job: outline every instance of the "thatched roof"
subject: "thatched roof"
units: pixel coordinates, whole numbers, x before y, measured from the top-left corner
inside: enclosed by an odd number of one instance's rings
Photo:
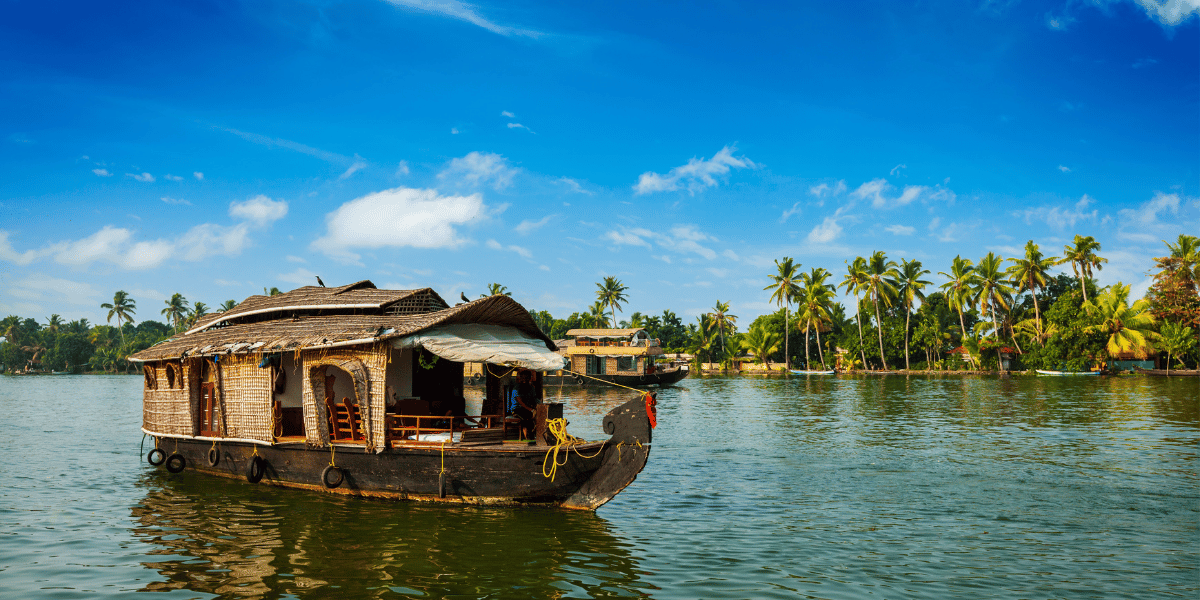
[[[548,349],[555,350],[554,344],[542,333],[525,308],[507,296],[493,296],[433,312],[405,314],[358,314],[352,303],[344,308],[343,314],[298,314],[294,317],[290,311],[277,311],[270,320],[227,321],[205,329],[197,328],[132,355],[129,360],[144,361],[175,359],[190,356],[251,353],[264,353],[325,347],[346,342],[368,344],[409,335],[440,325],[473,323],[511,326],[547,343]],[[294,299],[317,290],[335,291],[342,288],[318,288],[301,288],[272,297],[255,296],[239,305],[239,309],[252,300],[259,298],[275,301],[281,307],[290,306],[292,302],[277,302],[280,297],[290,296]],[[377,290],[372,287],[361,291],[383,298],[407,298],[419,296],[423,289],[410,292]]]
[[[272,296],[255,295],[248,298],[229,311],[208,315],[186,333],[191,334],[219,325],[257,322],[285,317],[308,316],[333,313],[344,314],[350,311],[360,314],[407,314],[424,313],[447,308],[448,304],[430,288],[414,290],[380,290],[368,279],[347,285],[336,287],[307,286]]]
[[[566,332],[566,335],[578,337],[629,337],[638,332],[644,331],[644,328],[627,328],[625,329],[572,329]]]

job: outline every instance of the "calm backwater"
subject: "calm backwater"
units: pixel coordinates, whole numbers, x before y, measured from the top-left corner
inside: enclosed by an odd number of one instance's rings
[[[1195,379],[978,377],[695,378],[661,391],[654,449],[639,479],[595,514],[543,509],[464,508],[350,499],[151,469],[139,451],[141,376],[0,377],[0,437],[5,443],[0,470],[0,598],[125,598],[158,591],[152,598],[611,598],[1196,598],[1200,593],[1200,382]],[[629,394],[619,390],[565,389],[560,393],[574,434],[600,440],[599,417]]]

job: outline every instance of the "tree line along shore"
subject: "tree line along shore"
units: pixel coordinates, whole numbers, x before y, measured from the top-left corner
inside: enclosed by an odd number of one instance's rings
[[[1200,239],[1185,234],[1164,243],[1167,253],[1148,266],[1154,279],[1143,299],[1130,302],[1130,287],[1120,282],[1099,288],[1092,277],[1108,263],[1094,237],[1077,235],[1059,256],[1045,254],[1033,240],[1025,244],[1023,256],[1005,258],[991,252],[976,261],[958,256],[938,274],[948,281],[936,287],[925,278],[932,274],[919,260],[891,260],[881,251],[847,260],[840,276],[818,267],[806,271],[790,256],[775,261],[775,269],[764,277],[764,293],[780,310],[760,316],[742,331],[729,303],[716,300],[714,307],[687,323],[670,309],[657,316],[636,312],[617,320],[631,290],[613,275],[597,283],[596,301],[585,310],[559,319],[544,310],[529,311],[535,322],[552,339],[564,339],[568,330],[582,328],[644,328],[669,353],[689,354],[697,368],[739,370],[755,363],[749,370],[770,371],[791,369],[989,371],[1011,368],[1086,371],[1119,361],[1150,361],[1153,366],[1195,369],[1200,358]],[[136,321],[138,303],[124,291],[116,291],[111,302],[102,303],[110,324],[91,324],[85,319],[65,323],[56,313],[42,321],[11,315],[0,321],[0,362],[8,372],[128,372],[128,356],[179,333],[208,313],[230,310],[238,303],[231,299],[214,308],[175,293],[158,312],[167,323],[150,320]],[[839,291],[854,298],[856,309],[852,314],[836,299]],[[492,282],[484,295],[512,295],[505,286]],[[1069,264],[1072,274],[1050,275],[1050,269]],[[265,295],[280,293],[272,287]]]

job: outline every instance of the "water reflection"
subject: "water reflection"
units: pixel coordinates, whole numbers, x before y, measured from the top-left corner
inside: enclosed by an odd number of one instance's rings
[[[292,595],[333,594],[342,597],[476,598],[643,597],[651,588],[639,580],[639,571],[626,543],[611,534],[609,523],[595,514],[548,510],[466,508],[366,501],[260,487],[195,476],[166,477],[153,472],[145,477],[146,499],[132,511],[137,523],[133,535],[153,547],[144,566],[158,572],[164,580],[146,585],[140,591],[188,590],[226,597],[278,598]]]

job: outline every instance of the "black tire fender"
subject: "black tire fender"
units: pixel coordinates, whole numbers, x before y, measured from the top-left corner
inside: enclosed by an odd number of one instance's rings
[[[266,465],[265,462],[260,456],[254,455],[249,461],[246,473],[246,478],[249,483],[257,483],[264,477]]]
[[[181,473],[186,467],[187,462],[183,455],[176,453],[171,455],[166,459],[165,464],[166,470],[171,473]]]
[[[321,477],[323,485],[329,489],[333,489],[339,487],[344,481],[345,476],[343,470],[332,464],[325,467],[322,473]]]
[[[153,448],[147,455],[147,460],[150,465],[155,466],[160,466],[166,461],[166,455],[164,451],[158,448]]]
[[[220,452],[218,448],[214,446],[209,449],[207,458],[208,464],[212,467],[217,466],[220,461]]]

